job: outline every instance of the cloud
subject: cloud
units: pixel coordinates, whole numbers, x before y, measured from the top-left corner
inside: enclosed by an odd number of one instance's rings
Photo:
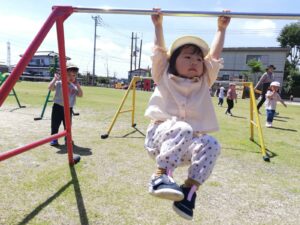
[[[241,28],[247,31],[254,32],[256,36],[257,35],[265,37],[272,37],[276,36],[276,23],[271,20],[263,19],[265,20],[246,21]]]

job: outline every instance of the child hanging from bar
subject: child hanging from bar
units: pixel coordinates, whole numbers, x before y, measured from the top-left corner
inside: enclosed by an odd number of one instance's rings
[[[175,212],[184,218],[189,220],[193,218],[193,210],[195,205],[196,193],[200,185],[204,183],[211,173],[220,151],[220,145],[215,138],[207,134],[219,129],[209,90],[216,79],[219,69],[224,65],[220,58],[225,38],[225,31],[230,21],[230,17],[220,16],[218,20],[217,32],[210,50],[205,41],[198,37],[192,36],[183,36],[174,41],[168,53],[165,46],[162,23],[163,16],[159,9],[153,9],[157,12],[151,16],[155,31],[155,43],[152,70],[152,77],[157,86],[149,101],[145,114],[151,121],[148,127],[145,142],[145,147],[149,154],[156,162],[157,169],[151,178],[149,192],[154,196],[173,201],[173,208]],[[180,165],[188,165],[187,178],[181,186],[176,185],[171,173]]]
[[[51,121],[51,135],[58,133],[61,122],[63,122],[64,128],[65,126],[64,109],[63,101],[62,86],[62,82],[60,78],[60,75],[56,73],[53,78],[48,87],[49,90],[54,91],[55,89],[55,95],[53,101],[54,103],[52,108]],[[80,85],[77,81],[76,79],[79,69],[78,67],[72,64],[68,64],[67,67],[67,75],[68,87],[69,99],[70,115],[72,120],[72,111],[76,101],[76,97],[81,97],[83,96],[83,92]],[[50,143],[51,146],[57,146],[59,145],[58,140],[52,140]]]

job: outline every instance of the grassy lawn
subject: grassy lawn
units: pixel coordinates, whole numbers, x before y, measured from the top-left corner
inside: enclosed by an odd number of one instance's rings
[[[213,134],[222,144],[222,153],[211,176],[199,190],[194,215],[194,220],[190,222],[180,218],[173,212],[171,202],[154,198],[147,193],[149,179],[156,165],[148,156],[143,147],[145,131],[149,121],[143,115],[151,93],[138,91],[136,102],[136,121],[139,132],[131,127],[131,113],[124,113],[120,115],[108,139],[101,139],[100,135],[106,133],[113,117],[126,91],[96,87],[83,87],[84,97],[78,98],[75,110],[81,114],[73,118],[74,153],[81,156],[81,162],[73,167],[69,168],[65,145],[56,148],[45,145],[0,162],[0,224],[153,224],[291,224],[298,225],[300,221],[300,121],[299,116],[300,106],[290,105],[286,108],[278,104],[279,116],[275,117],[274,128],[268,129],[263,126],[264,139],[267,149],[272,156],[270,163],[263,162],[256,131],[255,137],[256,143],[249,141],[249,101],[239,99],[233,110],[234,117],[224,115],[225,107],[217,107],[217,98],[213,98],[221,130]],[[52,103],[48,104],[43,120],[34,121],[33,117],[40,116],[47,92],[47,83],[18,82],[15,89],[21,102],[27,108],[17,109],[17,104],[13,96],[8,97],[0,110],[0,152],[19,147],[45,137],[50,134],[50,118]],[[187,167],[180,167],[175,171],[174,178],[179,184],[185,179]],[[262,114],[260,122],[264,125],[266,117]],[[131,94],[124,108],[129,108]],[[63,138],[58,141],[64,144]]]

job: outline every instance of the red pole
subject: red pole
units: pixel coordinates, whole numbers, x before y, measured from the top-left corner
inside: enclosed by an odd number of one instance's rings
[[[64,32],[63,23],[65,19],[66,18],[60,17],[59,17],[56,22],[57,34],[58,41],[59,57],[61,73],[62,84],[62,88],[64,104],[64,113],[66,129],[67,135],[66,133],[67,141],[67,147],[69,164],[72,165],[74,164],[73,153],[72,137],[71,130],[70,114],[69,99],[68,82],[67,80],[66,63],[65,45],[64,38]]]
[[[1,86],[0,91],[0,108],[7,97],[26,67],[41,44],[51,28],[56,20],[58,16],[62,15],[62,13],[65,14],[70,11],[73,12],[73,8],[69,6],[70,7],[54,7],[52,12],[32,42],[29,46],[20,60],[14,69],[11,74],[7,79],[5,83]]]
[[[66,131],[65,130],[63,131],[58,133],[47,138],[42,139],[18,148],[10,150],[6,152],[0,153],[0,161],[2,161],[9,158],[24,152],[39,146],[49,142],[55,139],[62,137],[66,135]]]

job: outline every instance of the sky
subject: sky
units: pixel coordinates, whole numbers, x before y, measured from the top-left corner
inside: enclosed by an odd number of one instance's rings
[[[195,11],[212,11],[219,12],[226,8],[233,12],[266,13],[300,13],[300,1],[290,0],[253,0],[249,1],[241,0],[158,0],[96,0],[38,0],[28,0],[24,1],[16,0],[0,0],[0,63],[7,64],[7,42],[10,43],[12,65],[17,64],[20,59],[20,54],[24,53],[52,11],[52,6],[59,5],[65,5],[77,7],[96,8],[131,9],[145,9],[160,8],[164,10]],[[65,35],[66,55],[71,58],[71,62],[79,66],[81,73],[93,72],[94,28],[94,21],[91,16],[100,16],[102,20],[97,29],[97,41],[95,65],[96,74],[102,76],[115,76],[119,78],[126,78],[130,67],[131,34],[136,33],[138,37],[138,48],[142,39],[142,47],[141,68],[151,67],[151,54],[154,36],[154,29],[149,15],[133,15],[82,13],[74,13],[64,22]],[[279,47],[277,40],[281,30],[286,25],[296,22],[296,20],[242,19],[233,18],[227,30],[225,43],[224,47]],[[185,35],[197,35],[210,44],[213,39],[217,26],[217,17],[191,17],[165,16],[163,22],[166,45],[170,46],[176,38]],[[53,27],[37,51],[53,51],[58,52],[56,34],[56,28]]]

